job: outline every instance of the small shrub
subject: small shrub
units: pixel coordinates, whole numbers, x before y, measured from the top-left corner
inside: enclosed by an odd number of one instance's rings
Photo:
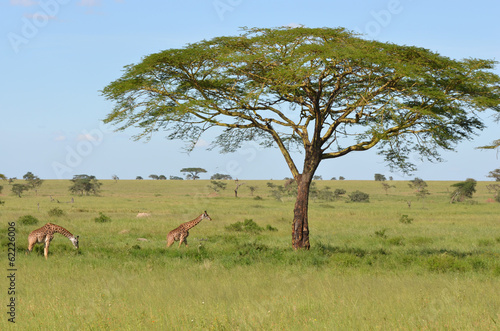
[[[376,237],[379,237],[384,239],[387,238],[386,234],[385,234],[387,230],[388,229],[383,229],[379,230],[374,232],[376,233],[374,233]]]
[[[64,211],[61,209],[57,207],[53,208],[48,211],[48,215],[52,217],[60,217],[64,215]]]
[[[111,222],[111,218],[108,216],[107,216],[101,212],[100,212],[98,217],[97,217],[93,220],[97,223],[102,223]]]
[[[262,200],[264,199],[260,196],[256,196],[255,195],[254,200]]]
[[[351,193],[349,196],[351,202],[369,202],[369,194],[357,190],[357,191]]]
[[[264,230],[265,229],[259,226],[251,219],[247,219],[243,222],[237,222],[225,227],[227,231],[247,232],[254,233],[258,233]]]
[[[407,224],[411,224],[413,222],[413,218],[411,218],[407,215],[402,215],[399,220],[400,223]]]
[[[335,199],[339,199],[340,198],[346,194],[346,190],[344,189],[335,189],[334,194]]]
[[[33,216],[31,215],[26,215],[19,217],[18,222],[19,224],[24,225],[35,225],[39,223],[39,220]]]
[[[272,226],[268,224],[266,227],[267,232],[268,231],[274,231],[272,232],[277,231],[278,231],[278,229],[274,227],[272,227]]]

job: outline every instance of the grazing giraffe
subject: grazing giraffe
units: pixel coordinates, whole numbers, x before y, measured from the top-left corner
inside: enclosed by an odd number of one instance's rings
[[[63,235],[69,239],[77,250],[79,247],[79,236],[73,236],[69,231],[62,227],[51,223],[48,223],[42,227],[31,232],[28,237],[28,248],[26,253],[30,253],[36,243],[45,243],[44,254],[45,258],[48,259],[48,251],[50,243],[54,237],[54,233],[59,233]]]
[[[167,248],[171,246],[175,241],[179,241],[179,248],[181,245],[184,241],[186,247],[188,247],[187,238],[189,235],[188,231],[199,223],[204,219],[212,220],[206,211],[205,212],[193,220],[182,224],[178,227],[168,233],[167,238]]]

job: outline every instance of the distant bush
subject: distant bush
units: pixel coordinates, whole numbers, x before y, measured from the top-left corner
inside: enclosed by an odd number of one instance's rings
[[[251,219],[247,219],[243,221],[245,222],[237,222],[229,225],[224,228],[227,228],[225,229],[230,231],[245,232],[258,233],[264,230],[265,229],[259,226]]]
[[[450,196],[451,198],[450,203],[458,202],[462,202],[468,199],[471,199],[476,190],[475,188],[477,183],[475,179],[468,178],[466,181],[458,183],[451,185],[452,187],[456,187],[456,189],[452,192]]]
[[[335,189],[334,194],[336,198],[340,198],[339,197],[346,194],[346,190],[344,189]]]
[[[369,202],[369,194],[357,190],[357,191],[351,193],[349,196],[351,202]]]
[[[93,220],[97,223],[102,223],[111,222],[111,218],[108,216],[107,216],[101,212],[100,212],[98,217],[97,217]]]
[[[219,180],[211,180],[211,185],[208,185],[208,188],[214,190],[214,192],[218,192],[226,189],[227,183],[223,182]]]
[[[244,232],[257,234],[265,230],[270,231],[279,231],[275,228],[270,225],[268,225],[264,228],[260,226],[251,219],[247,219],[242,222],[237,222],[229,225],[224,228],[229,231]]]
[[[33,216],[31,215],[26,215],[19,217],[18,222],[19,224],[24,225],[35,225],[39,223],[39,220]]]
[[[401,215],[400,219],[399,220],[400,223],[407,224],[411,224],[413,222],[413,218],[411,218],[407,215]]]
[[[59,217],[64,215],[64,211],[61,209],[56,207],[54,208],[53,208],[48,211],[48,215],[52,217]]]
[[[274,231],[278,231],[278,229],[274,227],[272,227],[272,226],[268,224],[266,227],[266,230],[274,232]]]
[[[375,236],[381,238],[385,239],[386,237],[387,239],[387,235],[385,234],[387,230],[388,229],[380,229],[382,230],[378,230],[374,232]]]

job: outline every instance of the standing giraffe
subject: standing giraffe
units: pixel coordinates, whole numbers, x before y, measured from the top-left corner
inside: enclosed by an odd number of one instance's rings
[[[50,243],[54,237],[54,233],[59,233],[63,235],[69,239],[77,250],[79,247],[79,236],[73,236],[69,231],[62,227],[51,223],[48,223],[42,227],[31,232],[28,237],[28,246],[27,253],[31,252],[35,244],[40,243],[45,243],[44,254],[45,258],[48,259],[48,251]]]
[[[171,246],[175,241],[179,241],[179,248],[181,245],[184,241],[186,247],[188,247],[187,238],[189,235],[188,231],[199,223],[204,219],[212,220],[206,211],[205,212],[193,220],[182,224],[178,227],[168,233],[167,238],[167,248]]]

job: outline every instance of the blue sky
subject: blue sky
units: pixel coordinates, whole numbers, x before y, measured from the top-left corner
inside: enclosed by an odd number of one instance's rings
[[[22,177],[28,170],[43,179],[69,179],[78,174],[94,175],[101,180],[116,175],[122,179],[146,178],[151,174],[181,176],[180,169],[184,167],[203,167],[209,172],[201,178],[207,178],[217,172],[243,179],[281,179],[291,175],[282,157],[277,149],[263,149],[251,141],[234,154],[222,154],[205,149],[212,136],[207,135],[189,155],[182,151],[183,141],[168,141],[160,131],[148,142],[131,140],[134,131],[114,132],[112,128],[101,123],[113,106],[100,95],[99,90],[121,76],[123,66],[139,62],[143,56],[169,48],[180,48],[186,44],[223,35],[237,35],[242,27],[272,27],[300,24],[310,27],[343,27],[363,33],[368,38],[427,48],[449,57],[460,59],[470,57],[500,60],[500,2],[496,0],[456,1],[398,0],[364,1],[310,0],[306,1],[214,0],[154,1],[106,0],[1,0],[0,5],[0,172],[8,177]],[[348,179],[372,179],[376,172],[398,180],[408,180],[417,176],[426,180],[464,180],[469,177],[484,181],[489,171],[500,167],[500,161],[495,151],[481,151],[474,148],[500,138],[500,124],[493,122],[489,113],[482,116],[489,127],[472,141],[461,143],[454,152],[443,152],[444,163],[418,163],[418,171],[408,177],[390,171],[373,150],[323,162],[317,173],[325,179],[342,176]],[[303,156],[297,154],[298,165]],[[500,66],[494,71],[500,75]]]

